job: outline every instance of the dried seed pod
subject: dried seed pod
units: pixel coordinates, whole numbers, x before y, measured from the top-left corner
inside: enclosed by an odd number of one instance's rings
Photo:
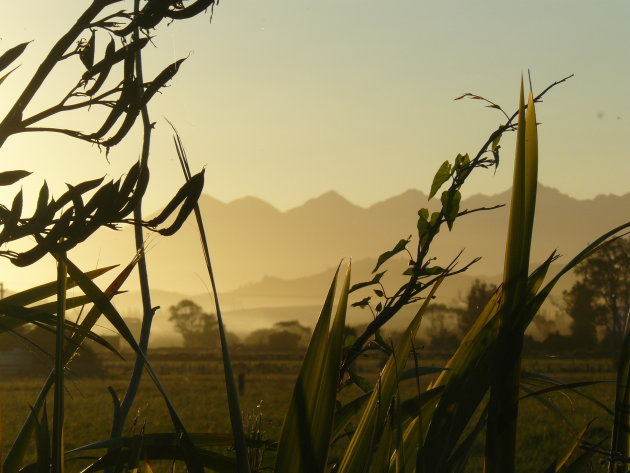
[[[133,97],[136,93],[136,87],[133,80],[128,82],[126,80],[123,84],[123,88],[119,97],[116,103],[107,117],[99,129],[95,132],[87,136],[87,139],[93,140],[97,140],[103,137],[113,126],[123,114],[132,101]]]
[[[105,67],[99,74],[93,86],[87,91],[86,90],[86,95],[91,96],[98,92],[104,83],[108,76],[113,66],[112,62],[109,67]],[[115,52],[115,42],[113,38],[108,44],[105,51],[104,59],[112,58]]]
[[[82,47],[79,52],[80,59],[88,71],[94,64],[95,48],[95,37],[96,35],[95,30],[92,30],[92,34],[90,40],[86,43]]]
[[[154,95],[158,92],[160,88],[164,87],[168,81],[172,79],[178,71],[181,65],[187,58],[183,58],[178,60],[167,67],[149,84],[144,93],[141,101],[142,105],[146,105]]]
[[[177,19],[175,20],[191,18],[203,12],[209,8],[215,5],[215,0],[198,0],[187,7],[181,9],[169,10],[166,16],[172,19]]]
[[[114,66],[116,64],[124,60],[126,57],[135,55],[135,53],[145,47],[149,40],[149,38],[142,38],[132,42],[122,47],[109,56],[104,57],[103,59],[94,65],[82,75],[82,80],[86,82],[95,76]]]
[[[19,254],[11,260],[14,265],[21,267],[31,265],[56,248],[60,239],[66,234],[73,217],[73,210],[67,210],[62,215],[49,232],[43,238],[37,234],[34,235],[37,241],[37,245],[30,249]]]
[[[193,210],[203,189],[204,181],[204,170],[192,177],[186,182],[167,206],[157,217],[147,223],[149,226],[154,227],[164,222],[174,211],[181,203],[181,208],[173,223],[168,227],[157,231],[162,235],[167,236],[174,234],[183,224]]]
[[[65,192],[57,201],[52,201],[49,206],[53,214],[62,209],[62,208],[73,200],[73,194],[77,193],[79,194],[83,194],[92,190],[99,186],[103,182],[104,178],[103,177],[97,179],[85,181],[73,187],[73,189]]]
[[[149,169],[150,168],[146,167],[142,169],[137,178],[135,185],[135,189],[124,205],[121,209],[119,213],[119,220],[121,220],[131,213],[138,203],[146,191],[148,185],[150,174]],[[140,167],[138,167],[138,168],[140,172]],[[129,194],[125,194],[126,197]]]
[[[30,42],[26,42],[18,45],[8,50],[0,56],[0,72],[6,68],[22,54]]]

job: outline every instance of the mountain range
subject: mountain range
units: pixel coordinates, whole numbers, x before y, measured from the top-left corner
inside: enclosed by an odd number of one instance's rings
[[[393,247],[400,240],[416,233],[417,211],[428,204],[431,210],[437,208],[435,201],[427,202],[427,196],[418,190],[409,190],[399,195],[365,208],[353,204],[332,190],[284,213],[259,198],[246,197],[225,204],[204,194],[199,202],[206,229],[219,292],[227,292],[268,277],[295,279],[318,273],[336,265],[343,258],[363,259],[374,258]],[[623,196],[606,195],[589,200],[576,200],[553,189],[539,185],[538,199],[531,261],[542,261],[555,249],[568,258],[605,231],[627,220],[630,215],[630,193]],[[456,221],[452,231],[444,227],[431,250],[437,264],[445,265],[462,250],[461,262],[480,256],[481,260],[470,268],[468,275],[493,275],[502,273],[508,213],[507,207],[466,215]],[[209,285],[194,219],[190,219],[175,236],[167,237],[150,234],[147,239],[147,255],[152,288],[187,294],[206,292]],[[73,257],[87,267],[126,262],[134,253],[132,228],[125,228],[117,233],[105,228],[73,252]],[[510,203],[508,191],[493,196],[475,195],[461,201],[460,209],[472,209]]]
[[[390,249],[400,240],[416,233],[417,211],[428,204],[429,210],[437,210],[437,203],[418,190],[409,190],[399,195],[365,208],[353,204],[332,190],[284,213],[260,199],[248,196],[226,204],[205,194],[199,200],[223,307],[227,311],[240,311],[242,316],[233,328],[239,331],[270,324],[273,314],[267,310],[265,320],[260,320],[261,308],[274,308],[285,316],[291,308],[307,308],[316,316],[334,269],[343,258],[354,260],[353,282],[368,279],[377,256]],[[490,281],[498,281],[502,272],[510,193],[506,192],[490,196],[478,194],[462,200],[460,210],[507,205],[501,208],[473,213],[459,218],[451,231],[444,227],[430,253],[436,258],[435,264],[446,265],[461,251],[460,264],[481,257],[465,274],[455,277],[441,289],[443,300],[461,301],[475,276]],[[630,193],[621,196],[603,195],[587,200],[577,200],[554,189],[539,184],[532,253],[532,262],[541,262],[555,249],[563,256],[559,263],[565,262],[597,236],[627,220],[630,215]],[[188,296],[207,307],[212,307],[208,289],[209,285],[195,224],[191,218],[176,235],[169,237],[149,235],[147,239],[147,258],[155,302],[165,308]],[[102,230],[71,255],[85,267],[125,262],[135,254],[131,229],[127,228],[115,233],[109,229]],[[122,310],[136,311],[139,304],[131,282],[130,293],[116,297]],[[406,261],[394,262],[404,269]]]

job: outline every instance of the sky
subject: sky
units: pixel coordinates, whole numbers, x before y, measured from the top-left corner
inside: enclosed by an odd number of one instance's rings
[[[446,2],[407,0],[383,3],[374,1],[234,0],[219,3],[210,22],[210,14],[158,28],[143,56],[147,81],[178,58],[188,57],[171,84],[151,102],[149,110],[155,125],[151,155],[152,181],[144,204],[146,213],[157,211],[183,182],[166,117],[175,124],[183,138],[193,170],[207,169],[205,192],[225,202],[253,195],[285,211],[333,189],[357,205],[368,206],[413,188],[427,192],[438,166],[459,153],[475,154],[489,134],[502,122],[502,115],[478,101],[453,99],[468,91],[488,98],[512,112],[516,106],[521,74],[531,71],[534,93],[571,73],[576,76],[551,91],[537,108],[540,152],[539,181],[576,198],[589,199],[601,194],[624,194],[630,191],[630,95],[627,91],[630,63],[629,33],[630,1],[610,0],[604,3],[581,0],[537,0],[528,2],[455,0]],[[138,125],[126,141],[107,156],[98,147],[63,136],[31,133],[11,137],[0,150],[0,170],[25,169],[34,173],[19,184],[0,190],[0,201],[8,206],[20,185],[24,187],[26,204],[31,206],[44,179],[57,194],[64,190],[64,184],[106,175],[117,179],[138,159],[140,148]],[[0,22],[0,52],[24,41],[33,41],[19,61],[20,67],[0,87],[0,113],[3,117],[49,49],[81,13],[87,2],[30,0],[5,4]],[[463,198],[477,193],[496,194],[510,188],[513,159],[513,136],[502,139],[502,160],[498,171],[480,171],[465,184]],[[75,56],[55,72],[27,111],[33,113],[55,103],[83,70]],[[87,130],[97,122],[98,110],[54,121]],[[98,36],[97,57],[102,56],[108,37]]]
[[[623,194],[629,191],[630,161],[630,100],[627,88],[630,66],[627,23],[630,18],[630,3],[624,0],[601,3],[586,1],[462,1],[434,2],[401,0],[387,4],[371,1],[244,0],[219,3],[211,22],[209,15],[159,28],[144,57],[149,78],[170,62],[188,56],[178,75],[150,107],[152,121],[157,121],[152,150],[152,184],[146,204],[147,211],[157,210],[182,181],[165,116],[175,124],[183,138],[193,169],[206,168],[206,193],[226,202],[252,194],[285,211],[333,188],[357,205],[368,206],[414,187],[426,191],[439,164],[461,153],[475,153],[503,116],[477,101],[453,101],[464,92],[473,92],[499,103],[510,113],[516,105],[520,75],[530,70],[535,92],[572,73],[575,77],[552,91],[537,109],[540,125],[540,181],[581,200],[608,193]],[[97,147],[64,137],[29,134],[12,137],[0,151],[0,169],[22,168],[35,172],[22,185],[36,187],[46,178],[53,187],[105,174],[116,177],[129,168],[140,152],[137,132],[107,158]],[[19,62],[23,65],[0,88],[0,113],[4,113],[54,40],[59,37],[82,11],[75,0],[9,2],[0,24],[0,51],[23,41],[34,40]],[[512,137],[505,137],[499,172],[481,172],[467,184],[463,195],[499,193],[510,187],[513,152]],[[30,111],[61,96],[63,80],[80,73],[75,60],[52,78]],[[94,113],[70,118],[81,126],[92,123]],[[100,55],[109,38],[99,37]],[[5,190],[0,196],[5,201],[16,189]]]

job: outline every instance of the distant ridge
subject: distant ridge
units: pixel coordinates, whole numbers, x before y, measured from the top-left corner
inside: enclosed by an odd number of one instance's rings
[[[427,195],[417,190],[408,190],[400,194],[367,207],[358,207],[333,190],[287,211],[280,211],[260,198],[246,197],[225,203],[205,194],[199,200],[209,240],[211,253],[220,292],[227,292],[270,276],[289,280],[319,273],[337,264],[343,258],[352,257],[356,260],[375,257],[392,247],[401,238],[416,234],[417,210],[427,205]],[[554,189],[539,184],[537,214],[535,223],[532,259],[541,262],[556,248],[567,259],[602,233],[630,218],[630,193],[621,196],[605,195],[586,200],[577,200]],[[195,225],[189,220],[176,236],[166,238],[153,235],[148,236],[148,260],[152,288],[185,294],[199,294],[207,290],[208,283]],[[432,252],[439,262],[446,263],[464,248],[463,262],[480,255],[483,259],[471,269],[470,274],[501,274],[507,219],[507,208],[467,215],[457,221],[452,232],[443,229]],[[103,230],[71,255],[85,267],[127,262],[134,253],[131,230],[127,228],[119,233]],[[476,194],[462,201],[461,209],[508,204],[509,191],[491,196]],[[433,198],[429,206],[436,210],[437,204]]]

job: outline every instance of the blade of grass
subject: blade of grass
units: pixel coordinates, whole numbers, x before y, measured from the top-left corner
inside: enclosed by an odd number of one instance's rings
[[[335,273],[319,318],[312,336],[294,388],[293,396],[283,423],[274,470],[278,473],[298,471],[307,472],[324,472],[334,423],[335,401],[343,343],[343,333],[349,288],[351,269],[349,264],[340,294],[336,313],[331,328],[329,329],[339,267]]]
[[[63,435],[64,413],[64,335],[65,326],[64,324],[66,305],[66,278],[67,270],[64,255],[58,260],[57,271],[57,278],[58,282],[57,291],[57,319],[55,352],[54,395],[53,425],[52,442],[53,446],[52,453],[52,463],[53,471],[60,473],[64,473],[64,440]]]
[[[36,302],[41,301],[56,294],[57,288],[57,280],[19,292],[6,297],[0,301],[0,310],[3,310],[4,304],[9,304],[21,306],[26,306]],[[93,270],[85,273],[89,278],[95,278],[104,274],[117,267],[116,265],[106,267]],[[76,286],[76,284],[69,276],[66,281],[66,288],[70,289]]]
[[[245,432],[243,425],[242,413],[231,360],[223,318],[222,314],[207,241],[206,234],[198,204],[194,204],[194,212],[206,265],[210,280],[216,310],[221,346],[222,356],[230,419],[235,445],[237,468],[238,473],[249,473],[249,463]],[[183,144],[175,128],[173,127],[175,134],[174,138],[175,146],[185,178],[188,182],[192,176]]]
[[[195,448],[169,396],[144,352],[135,340],[124,320],[112,304],[109,297],[100,290],[96,284],[68,259],[64,258],[68,272],[83,291],[101,311],[122,337],[142,360],[147,371],[164,400],[174,426],[177,431],[181,433],[183,446],[188,455],[185,460],[189,471],[203,473],[203,468],[196,453]],[[52,254],[56,258],[63,258],[59,254]]]
[[[34,427],[37,414],[44,404],[49,391],[54,383],[54,370],[53,370],[42,387],[33,405],[33,406],[14,441],[2,465],[2,470],[6,473],[16,473],[20,469],[20,465],[26,453],[29,439]],[[83,341],[85,335],[94,325],[102,313],[98,305],[94,305],[83,320],[81,324],[82,329],[80,332],[74,331],[72,341],[66,348],[64,364],[67,364]],[[137,256],[121,272],[110,285],[106,291],[107,297],[112,297],[121,287],[130,274],[137,261]],[[67,286],[77,284],[70,278],[66,278]],[[94,270],[84,274],[89,277],[96,277]]]
[[[608,472],[612,473],[618,471],[628,471],[628,464],[619,464],[612,459],[618,457],[626,457],[630,456],[630,322],[627,318],[626,323],[625,332],[618,363],[617,374],[617,385],[615,395],[615,401],[614,418],[611,445],[611,459]]]

